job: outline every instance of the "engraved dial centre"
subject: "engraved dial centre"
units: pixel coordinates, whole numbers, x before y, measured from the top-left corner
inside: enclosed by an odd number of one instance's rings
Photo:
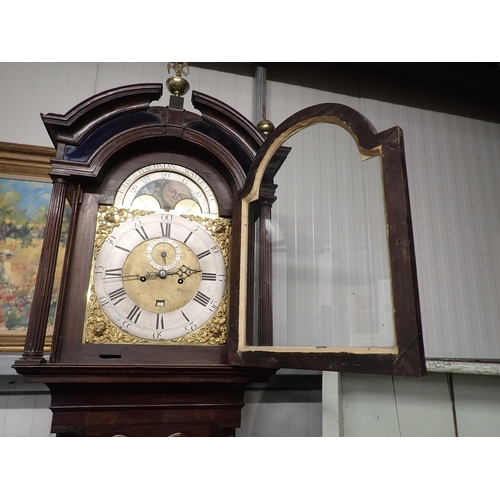
[[[124,280],[124,289],[133,302],[145,310],[156,313],[163,313],[177,310],[189,303],[195,295],[201,282],[201,269],[197,258],[187,246],[179,242],[169,240],[169,242],[160,241],[168,238],[160,238],[152,241],[143,243],[134,249],[126,260],[123,269],[124,276],[145,276],[146,280],[136,279]],[[166,252],[165,261],[173,264],[165,266],[153,265],[150,259],[151,254],[155,261],[164,262],[161,252]],[[188,277],[184,271],[187,269],[192,271]],[[159,270],[156,272],[152,271],[151,266]],[[166,246],[171,248],[165,251]],[[149,247],[153,247],[151,253]]]

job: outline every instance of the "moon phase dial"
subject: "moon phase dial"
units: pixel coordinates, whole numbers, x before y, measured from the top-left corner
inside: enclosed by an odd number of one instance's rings
[[[195,214],[209,214],[217,216],[219,212],[218,204],[214,193],[208,183],[194,171],[184,166],[176,164],[157,163],[145,166],[132,173],[119,187],[115,200],[115,205],[140,209],[174,211],[178,213]]]

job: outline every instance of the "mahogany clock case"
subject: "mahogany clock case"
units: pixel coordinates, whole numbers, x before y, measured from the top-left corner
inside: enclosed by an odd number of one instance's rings
[[[276,370],[228,366],[228,345],[135,345],[131,343],[90,344],[82,342],[99,206],[112,207],[119,187],[134,172],[148,165],[159,164],[176,164],[188,168],[209,185],[218,202],[219,217],[231,220],[235,194],[243,187],[247,172],[264,138],[253,125],[227,105],[202,93],[192,92],[192,102],[202,115],[183,110],[183,98],[171,96],[168,108],[150,105],[161,97],[162,84],[141,84],[112,89],[87,99],[63,115],[48,114],[41,116],[57,151],[50,172],[54,185],[24,353],[13,367],[29,381],[47,384],[51,392],[52,432],[60,436],[168,436],[179,433],[188,436],[231,436],[240,424],[244,393],[250,383],[266,381]],[[49,363],[44,357],[44,341],[58,245],[64,210],[67,201],[71,204],[72,211]]]

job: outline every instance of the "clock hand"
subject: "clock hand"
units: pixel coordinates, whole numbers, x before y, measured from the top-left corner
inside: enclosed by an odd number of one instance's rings
[[[157,277],[164,279],[170,276],[179,276],[179,283],[182,283],[182,281],[193,274],[202,272],[202,269],[194,269],[190,268],[185,265],[181,265],[176,271],[168,271],[164,269],[159,270],[157,273],[150,273]]]
[[[113,274],[109,276],[106,276],[102,279],[107,282],[116,281],[121,281],[119,280],[128,281],[138,279],[141,281],[146,281],[147,279],[156,278],[158,277],[158,273],[152,272],[147,272],[146,275],[135,274],[127,275],[122,276],[118,274]]]
[[[190,276],[193,274],[202,272],[202,270],[200,269],[193,269],[188,267],[184,265],[182,265],[176,270],[178,271],[169,272],[165,273],[168,275],[177,275],[181,278],[185,278]]]
[[[111,274],[112,275],[104,276],[102,279],[107,282],[118,281],[127,281],[135,279],[140,279],[141,275],[137,274],[129,275]]]

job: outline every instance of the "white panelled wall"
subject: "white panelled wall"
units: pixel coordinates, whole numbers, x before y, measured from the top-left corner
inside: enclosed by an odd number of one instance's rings
[[[500,337],[497,326],[500,322],[500,266],[498,249],[500,245],[500,208],[497,194],[500,188],[500,125],[464,117],[363,98],[351,97],[269,80],[267,84],[267,117],[276,125],[304,107],[323,102],[338,102],[356,109],[370,120],[379,132],[397,125],[403,128],[415,242],[425,349],[427,357],[500,359]],[[431,373],[422,379],[408,381],[391,377],[340,375],[325,375],[323,388],[323,428],[326,435],[500,435],[499,377]],[[169,76],[164,63],[0,63],[0,141],[47,146],[52,146],[40,118],[40,113],[64,113],[84,99],[104,90],[127,84],[165,81]],[[320,435],[321,405],[315,396],[297,396],[292,391],[275,396],[254,391],[248,394],[240,435]],[[191,88],[218,98],[253,121],[255,83],[253,78],[190,66],[189,80]],[[34,429],[45,428],[41,435],[48,435],[47,413],[39,407],[48,406],[48,394],[10,394],[3,383],[0,398],[0,435],[39,435]],[[432,416],[434,425],[420,426],[412,408],[427,408],[425,422]],[[37,407],[30,425],[11,427],[21,413],[26,414]],[[304,186],[308,171],[302,168],[302,178],[294,180]],[[271,423],[286,420],[289,424],[275,429]],[[188,93],[185,101],[187,109],[193,111]],[[159,105],[168,104],[167,90]],[[404,414],[412,424],[403,425]],[[477,425],[481,418],[489,424]]]

